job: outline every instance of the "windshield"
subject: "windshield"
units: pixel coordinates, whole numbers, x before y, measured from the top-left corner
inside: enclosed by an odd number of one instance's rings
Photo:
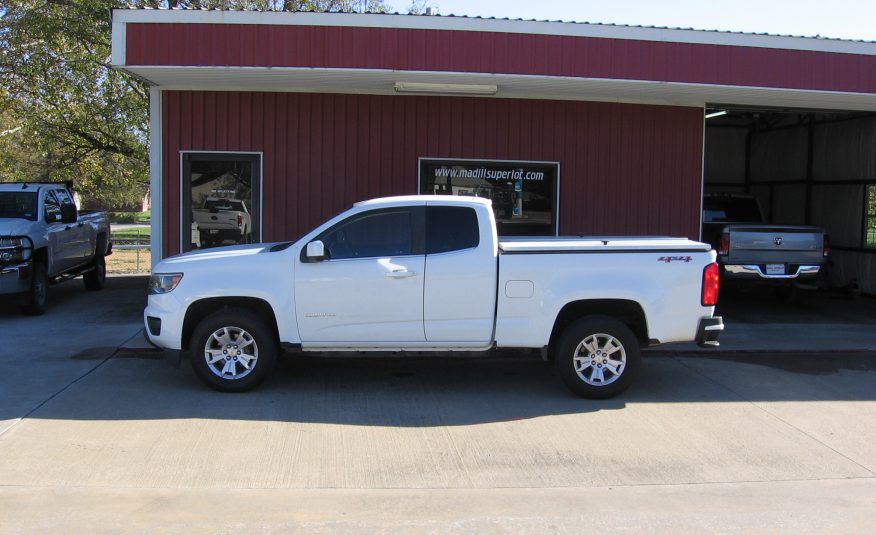
[[[32,221],[37,221],[37,197],[35,192],[0,192],[0,218],[11,218],[24,219]]]
[[[717,222],[758,223],[763,222],[757,201],[753,198],[747,197],[730,197],[712,198],[706,197],[704,200],[704,222],[708,223]]]
[[[224,211],[238,211],[243,212],[245,210],[241,201],[234,201],[221,199],[219,200],[209,200],[204,203],[204,208],[211,210]]]

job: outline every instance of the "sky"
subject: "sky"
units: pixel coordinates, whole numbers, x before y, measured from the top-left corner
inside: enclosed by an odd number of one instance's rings
[[[721,30],[805,36],[815,36],[876,41],[876,0],[661,0],[478,0],[474,1],[452,0],[427,0],[426,5],[435,7],[440,15],[459,15],[618,24],[691,28],[709,30]],[[396,11],[407,12],[412,0],[388,0],[388,4]]]

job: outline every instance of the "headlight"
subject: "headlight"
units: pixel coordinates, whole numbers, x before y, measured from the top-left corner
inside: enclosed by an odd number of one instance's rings
[[[183,275],[182,273],[163,274],[160,273],[151,275],[148,286],[148,294],[163,294],[168,293],[174,290],[182,279]]]
[[[0,262],[5,263],[13,263],[26,261],[31,258],[33,246],[31,240],[26,237],[2,237],[0,240]]]

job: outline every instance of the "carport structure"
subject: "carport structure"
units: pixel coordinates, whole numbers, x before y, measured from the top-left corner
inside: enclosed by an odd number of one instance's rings
[[[868,212],[868,196],[876,197],[876,43],[738,33],[589,24],[432,16],[164,10],[113,10],[113,64],[151,83],[151,151],[154,260],[190,249],[189,230],[198,198],[224,189],[206,179],[243,169],[247,188],[228,191],[247,196],[253,216],[253,238],[268,241],[296,238],[322,219],[364,197],[440,190],[427,174],[439,165],[548,165],[551,183],[539,201],[538,213],[551,220],[545,232],[564,234],[671,234],[697,238],[700,232],[702,194],[705,187],[754,192],[777,222],[823,224],[830,231],[835,251],[835,284],[856,280],[866,292],[876,293],[875,244],[866,240],[868,225],[876,225],[876,214]],[[519,206],[506,217],[524,217],[532,192],[517,186]],[[705,111],[729,111],[724,117],[704,120]]]

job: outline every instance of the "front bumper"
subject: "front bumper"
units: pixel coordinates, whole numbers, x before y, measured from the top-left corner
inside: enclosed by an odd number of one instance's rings
[[[143,313],[143,321],[146,339],[152,344],[164,350],[177,351],[181,350],[182,328],[185,318],[186,304],[178,300],[173,292],[163,294],[149,295],[146,308]]]
[[[722,317],[716,316],[714,317],[704,317],[700,319],[695,340],[698,346],[703,347],[719,347],[718,339],[724,328]]]
[[[722,265],[722,278],[733,279],[754,279],[777,280],[800,279],[812,278],[817,277],[821,269],[821,265],[793,264],[784,266],[783,272],[779,273],[771,274],[767,272],[767,264],[730,264],[726,265]]]
[[[165,357],[165,361],[178,368],[179,369],[182,358],[182,351],[164,348],[157,345],[150,339],[149,326],[143,332],[144,338],[148,344],[157,349],[162,351]]]
[[[27,292],[30,288],[31,268],[30,261],[25,263],[0,267],[0,294],[14,294]]]

